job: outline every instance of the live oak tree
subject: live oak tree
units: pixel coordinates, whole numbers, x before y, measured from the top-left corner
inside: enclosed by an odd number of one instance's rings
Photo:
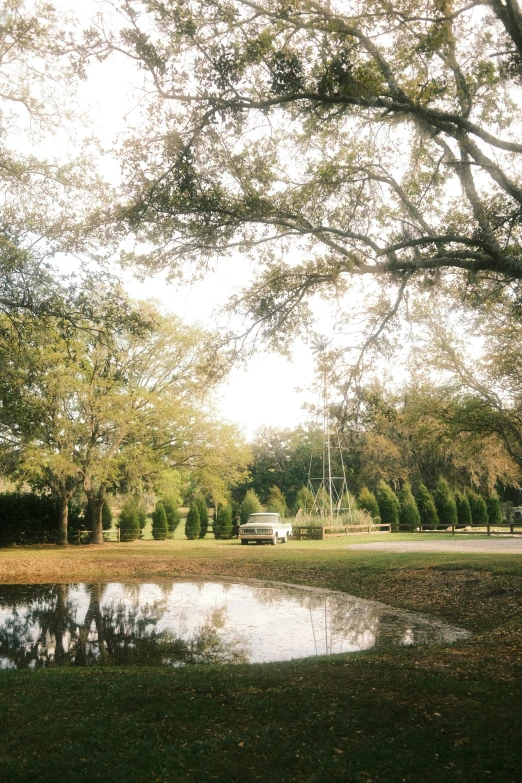
[[[236,251],[254,256],[261,271],[254,284],[235,300],[277,345],[310,317],[305,303],[314,292],[343,293],[351,278],[378,278],[383,284],[381,329],[397,312],[408,286],[429,286],[448,276],[460,295],[465,288],[481,299],[500,287],[508,291],[515,308],[522,273],[521,232],[522,198],[520,124],[522,117],[522,15],[517,0],[406,0],[390,3],[379,0],[225,0],[184,2],[177,0],[121,0],[119,6],[127,24],[106,43],[131,57],[150,78],[143,97],[146,121],[138,133],[129,136],[122,151],[126,185],[119,218],[153,249],[134,258],[152,272],[166,267],[176,276],[188,260],[196,270],[207,269],[217,257]]]
[[[79,485],[87,495],[91,514],[94,543],[102,543],[102,509],[108,492],[124,481],[128,488],[145,479],[151,481],[173,467],[187,471],[217,470],[220,458],[225,458],[224,473],[242,465],[241,449],[236,455],[230,448],[224,455],[219,446],[223,425],[217,421],[205,401],[226,370],[228,362],[214,344],[213,337],[194,327],[185,327],[176,318],[162,316],[147,304],[136,308],[145,312],[151,328],[142,334],[126,330],[111,334],[87,329],[88,323],[65,335],[58,329],[37,333],[32,348],[32,363],[23,362],[15,366],[16,354],[7,365],[7,378],[0,372],[0,383],[3,399],[0,416],[6,448],[17,453],[17,475],[34,483],[50,486],[62,501],[59,543],[67,543],[67,502]],[[242,441],[236,432],[236,443]]]

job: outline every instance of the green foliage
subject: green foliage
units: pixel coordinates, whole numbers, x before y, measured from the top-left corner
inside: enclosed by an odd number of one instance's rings
[[[46,495],[38,495],[34,493],[9,492],[0,494],[0,546],[6,546],[14,544],[46,543],[57,541],[59,507],[56,498]]]
[[[314,502],[314,497],[312,491],[307,487],[303,486],[297,493],[296,497],[295,508],[296,514],[299,509],[302,509],[303,513],[308,513],[312,510]]]
[[[190,505],[185,524],[185,534],[187,539],[192,540],[199,538],[200,532],[200,521],[198,505],[193,501]]]
[[[240,507],[240,523],[242,524],[246,523],[251,513],[252,514],[261,512],[262,508],[258,497],[253,490],[248,490]]]
[[[168,530],[170,534],[174,533],[178,526],[180,521],[180,516],[178,507],[175,499],[171,497],[163,498],[163,503],[165,510],[167,518]]]
[[[285,499],[281,491],[277,486],[272,486],[269,492],[267,502],[267,511],[277,513],[279,513],[282,518],[286,517],[287,513],[287,509]]]
[[[143,530],[147,522],[148,515],[147,513],[145,501],[141,498],[136,498],[135,501],[139,524],[140,532]]]
[[[213,526],[214,535],[216,539],[230,539],[232,535],[233,530],[232,507],[228,504],[221,504],[218,509],[216,517]]]
[[[438,478],[434,495],[434,500],[440,525],[452,526],[457,524],[457,508],[455,499],[447,481],[443,477]]]
[[[399,501],[395,493],[387,483],[381,480],[378,485],[376,497],[378,504],[382,523],[391,525],[391,530],[395,532],[398,530],[399,521],[400,505]]]
[[[415,497],[421,521],[422,526],[431,529],[435,529],[439,522],[436,506],[430,493],[426,486],[422,483],[420,483],[415,493]]]
[[[140,536],[140,516],[138,503],[136,499],[131,496],[125,502],[120,512],[118,524],[120,531],[120,537],[121,541],[127,542],[135,540]]]
[[[200,523],[200,527],[199,538],[204,538],[208,531],[209,521],[209,517],[207,505],[205,499],[202,494],[197,493],[194,498],[194,502],[198,509]]]
[[[399,493],[400,513],[400,524],[407,530],[413,531],[420,526],[420,516],[415,499],[412,493],[410,484],[406,482],[403,486]]]
[[[471,526],[472,520],[471,511],[467,495],[459,491],[455,491],[454,494],[457,510],[457,524],[466,527]]]
[[[501,525],[503,521],[503,517],[499,497],[496,495],[491,495],[487,500],[487,507],[489,523],[491,525]]]
[[[165,507],[162,501],[158,501],[154,511],[152,514],[152,535],[155,540],[162,540],[166,539],[168,531],[168,522]]]
[[[472,520],[472,524],[478,526],[484,526],[488,524],[489,519],[487,506],[484,498],[480,495],[472,491],[468,492],[468,499],[471,511]]]
[[[363,487],[359,493],[357,502],[359,508],[367,511],[374,519],[380,516],[380,512],[376,497],[367,487]]]

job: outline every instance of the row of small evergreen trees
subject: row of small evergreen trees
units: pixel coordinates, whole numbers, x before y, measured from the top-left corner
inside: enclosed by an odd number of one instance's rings
[[[422,482],[413,493],[410,484],[406,482],[397,495],[386,482],[380,480],[375,494],[365,487],[360,492],[357,501],[358,507],[366,510],[375,519],[379,519],[383,523],[390,524],[393,531],[398,531],[399,525],[406,530],[413,530],[420,526],[433,529],[440,525],[448,526],[497,525],[502,523],[502,515],[499,498],[493,495],[486,499],[473,491],[463,492],[451,490],[447,481],[440,477],[432,494]]]

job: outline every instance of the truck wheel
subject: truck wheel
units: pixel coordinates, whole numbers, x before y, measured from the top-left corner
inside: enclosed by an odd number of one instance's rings
[[[285,535],[282,539],[281,537],[281,543],[286,544],[287,542],[287,538]]]
[[[277,535],[275,536],[274,537],[271,542],[272,545],[276,545],[278,541],[278,539]]]
[[[248,540],[244,539],[242,539],[241,542],[242,545],[246,545],[248,544]]]

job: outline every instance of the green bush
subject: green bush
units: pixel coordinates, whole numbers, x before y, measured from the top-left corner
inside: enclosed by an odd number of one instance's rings
[[[190,506],[186,519],[185,528],[185,534],[187,539],[192,540],[197,539],[200,534],[200,525],[199,510],[197,504],[193,501]]]
[[[50,543],[56,542],[58,533],[59,507],[57,499],[48,495],[38,495],[34,493],[9,492],[0,494],[0,546],[8,546],[13,544]]]
[[[390,524],[393,532],[398,531],[400,506],[399,501],[395,493],[388,484],[381,480],[378,485],[376,497],[380,513],[381,521],[384,524]]]
[[[375,496],[367,487],[363,487],[359,494],[357,502],[359,508],[365,510],[375,519],[380,516],[379,506]]]
[[[165,510],[167,518],[168,530],[170,534],[174,533],[178,526],[180,521],[180,516],[178,508],[176,503],[173,498],[164,498],[163,503]]]
[[[454,494],[457,510],[457,524],[464,527],[471,526],[472,520],[471,511],[467,495],[455,490]]]
[[[483,497],[470,490],[468,493],[468,499],[471,511],[473,525],[484,526],[488,524],[489,520],[487,505]]]
[[[201,494],[197,494],[194,498],[194,502],[198,509],[199,514],[200,526],[199,538],[204,538],[208,531],[209,521],[209,517],[208,510],[205,499]]]
[[[495,495],[493,495],[488,498],[487,503],[487,507],[489,523],[491,525],[501,525],[503,521],[503,517],[499,498]]]
[[[136,540],[140,534],[140,517],[138,503],[135,498],[129,497],[125,502],[120,512],[118,524],[120,531],[120,540],[126,542]]]
[[[253,490],[248,490],[242,503],[240,509],[240,520],[241,524],[245,524],[251,514],[261,512],[262,509],[261,504],[257,495]]]
[[[267,511],[275,513],[279,513],[282,518],[286,517],[287,513],[287,508],[285,499],[279,487],[274,486],[270,489],[267,501]]]
[[[414,497],[411,490],[410,484],[407,481],[403,486],[399,493],[400,512],[399,516],[401,525],[408,530],[412,531],[419,527],[420,523],[420,514]]]
[[[455,499],[447,481],[444,478],[440,477],[437,482],[434,496],[434,500],[440,525],[452,526],[457,524],[457,508]]]
[[[312,510],[314,503],[314,496],[310,489],[303,486],[298,492],[296,498],[295,508],[296,514],[300,508],[304,514],[308,513]]]
[[[166,539],[168,531],[168,524],[166,512],[164,505],[162,501],[158,501],[154,511],[152,514],[152,535],[155,540],[162,540]]]
[[[233,529],[232,510],[231,505],[220,505],[218,509],[216,517],[214,521],[213,528],[214,535],[216,539],[231,539]]]
[[[433,530],[439,523],[437,511],[432,497],[426,486],[422,483],[420,483],[416,492],[415,497],[420,516],[422,526]]]

